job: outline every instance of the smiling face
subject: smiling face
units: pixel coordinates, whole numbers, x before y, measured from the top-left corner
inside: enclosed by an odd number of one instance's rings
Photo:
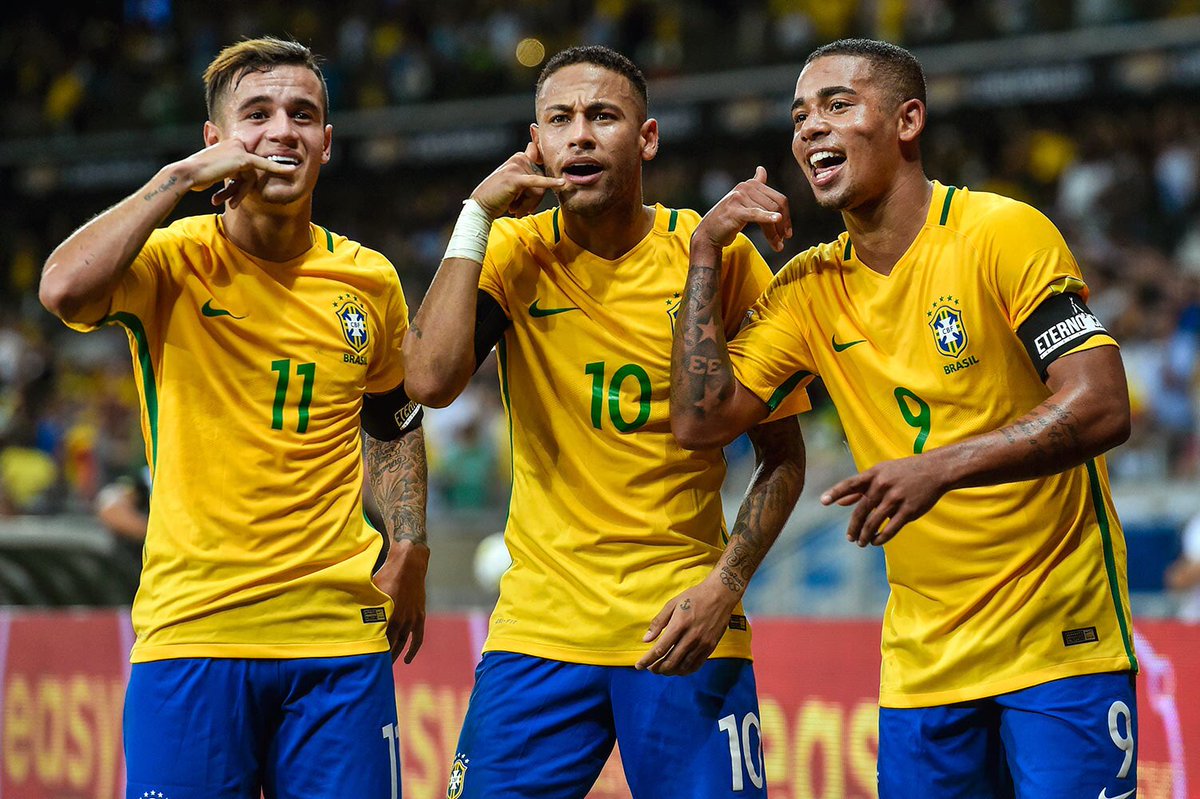
[[[806,66],[799,76],[792,111],[794,127],[792,151],[813,189],[817,201],[822,207],[850,211],[861,205],[875,202],[887,195],[907,165],[914,161],[915,144],[924,123],[924,107],[917,99],[898,102],[893,91],[873,76],[872,63],[862,56],[832,55],[815,59]]]
[[[323,91],[320,80],[309,68],[299,65],[280,65],[265,71],[248,70],[232,83],[219,104],[217,118],[205,124],[205,141],[209,144],[235,136],[241,140],[248,151],[264,157],[298,165],[298,169],[290,175],[258,175],[258,183],[244,202],[251,204],[258,201],[269,205],[285,206],[308,201],[315,187],[321,166],[329,161],[332,127],[324,123],[323,106]]]
[[[584,216],[595,216],[623,203],[641,206],[641,162],[653,159],[658,147],[657,121],[645,118],[645,108],[628,79],[618,73],[591,63],[577,63],[561,68],[546,79],[536,100],[537,122],[531,128],[531,135],[538,148],[547,176],[566,178],[568,186],[556,192],[563,210]]]

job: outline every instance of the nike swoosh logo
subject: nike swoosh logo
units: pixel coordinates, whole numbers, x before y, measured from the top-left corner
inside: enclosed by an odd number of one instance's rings
[[[1136,788],[1121,794],[1113,796],[1107,795],[1106,788],[1102,788],[1100,793],[1098,799],[1126,799],[1131,796],[1136,792]]]
[[[858,344],[865,343],[865,339],[856,340],[844,343],[840,343],[836,341],[836,336],[831,337],[831,341],[834,351],[840,353]]]
[[[212,300],[210,299],[204,303],[201,309],[203,316],[212,318],[215,317],[228,316],[234,319],[244,319],[244,316],[238,316],[233,314],[229,311],[224,309],[216,308],[212,306]]]
[[[577,307],[569,307],[546,309],[538,307],[539,300],[535,299],[528,309],[530,316],[537,318],[550,316],[580,309]]]

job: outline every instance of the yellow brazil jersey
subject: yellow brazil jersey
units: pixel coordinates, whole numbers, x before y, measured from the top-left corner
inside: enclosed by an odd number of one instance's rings
[[[1046,298],[1065,289],[1087,297],[1078,267],[1055,227],[1035,209],[1008,198],[935,184],[927,221],[888,277],[861,264],[848,237],[807,250],[783,268],[754,309],[755,319],[730,346],[737,379],[762,398],[798,374],[822,377],[838,410],[857,468],[932,450],[1013,422],[1050,396],[1015,331]],[[1124,542],[1112,502],[1103,457],[1043,479],[950,491],[924,516],[908,525],[884,547],[891,593],[884,616],[880,703],[890,707],[932,706],[994,695],[1073,675],[1135,669],[1126,581]],[[1076,349],[1116,344],[1108,335],[1096,335]]]
[[[369,580],[383,543],[380,535],[366,524],[361,509],[362,468],[359,412],[363,394],[389,391],[403,382],[400,342],[407,327],[407,311],[395,270],[382,255],[314,225],[312,249],[285,264],[263,261],[240,250],[225,236],[219,215],[185,218],[153,233],[118,287],[103,323],[121,324],[128,332],[142,407],[142,426],[154,477],[142,580],[133,608],[134,662],[184,657],[290,658],[353,655],[387,650],[384,615],[391,612],[390,599]]]
[[[513,488],[505,539],[514,563],[504,576],[485,647],[576,663],[632,666],[650,647],[641,640],[651,620],[671,597],[704,580],[719,559],[726,540],[719,493],[726,470],[721,450],[689,451],[681,448],[670,433],[668,399],[672,334],[688,267],[689,240],[700,216],[656,206],[653,230],[619,260],[605,260],[579,247],[563,233],[558,209],[521,219],[498,219],[492,227],[480,286],[497,300],[511,321],[498,348],[502,397],[508,414],[513,466]],[[722,273],[724,317],[732,333],[772,275],[749,240],[741,236],[726,252]],[[750,631],[739,607],[714,657],[750,657]],[[802,389],[779,410],[780,415],[808,408]]]

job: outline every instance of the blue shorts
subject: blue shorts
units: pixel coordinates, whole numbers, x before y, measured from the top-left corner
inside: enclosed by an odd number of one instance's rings
[[[399,799],[397,718],[391,660],[387,653],[348,657],[295,659],[177,659],[133,664],[125,700],[124,743],[127,768],[127,799],[151,796],[168,799],[259,799],[260,793],[270,799],[323,799],[334,796]]]
[[[954,705],[913,709],[881,708],[879,720],[879,799],[954,797],[958,799],[1098,799],[1126,799],[1135,795],[1137,720],[1134,678],[1130,672],[1064,678],[1004,695]]]
[[[479,664],[446,795],[450,799],[575,799],[586,796],[612,751],[614,741],[619,742],[625,775],[634,799],[736,797],[766,797],[760,722],[752,663],[742,659],[711,659],[694,675],[666,677],[633,668],[581,665],[504,652],[488,652]]]

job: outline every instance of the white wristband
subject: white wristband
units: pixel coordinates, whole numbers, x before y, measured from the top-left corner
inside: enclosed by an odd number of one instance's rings
[[[484,260],[492,219],[478,202],[469,198],[464,203],[450,239],[443,259],[462,258],[482,264]]]

